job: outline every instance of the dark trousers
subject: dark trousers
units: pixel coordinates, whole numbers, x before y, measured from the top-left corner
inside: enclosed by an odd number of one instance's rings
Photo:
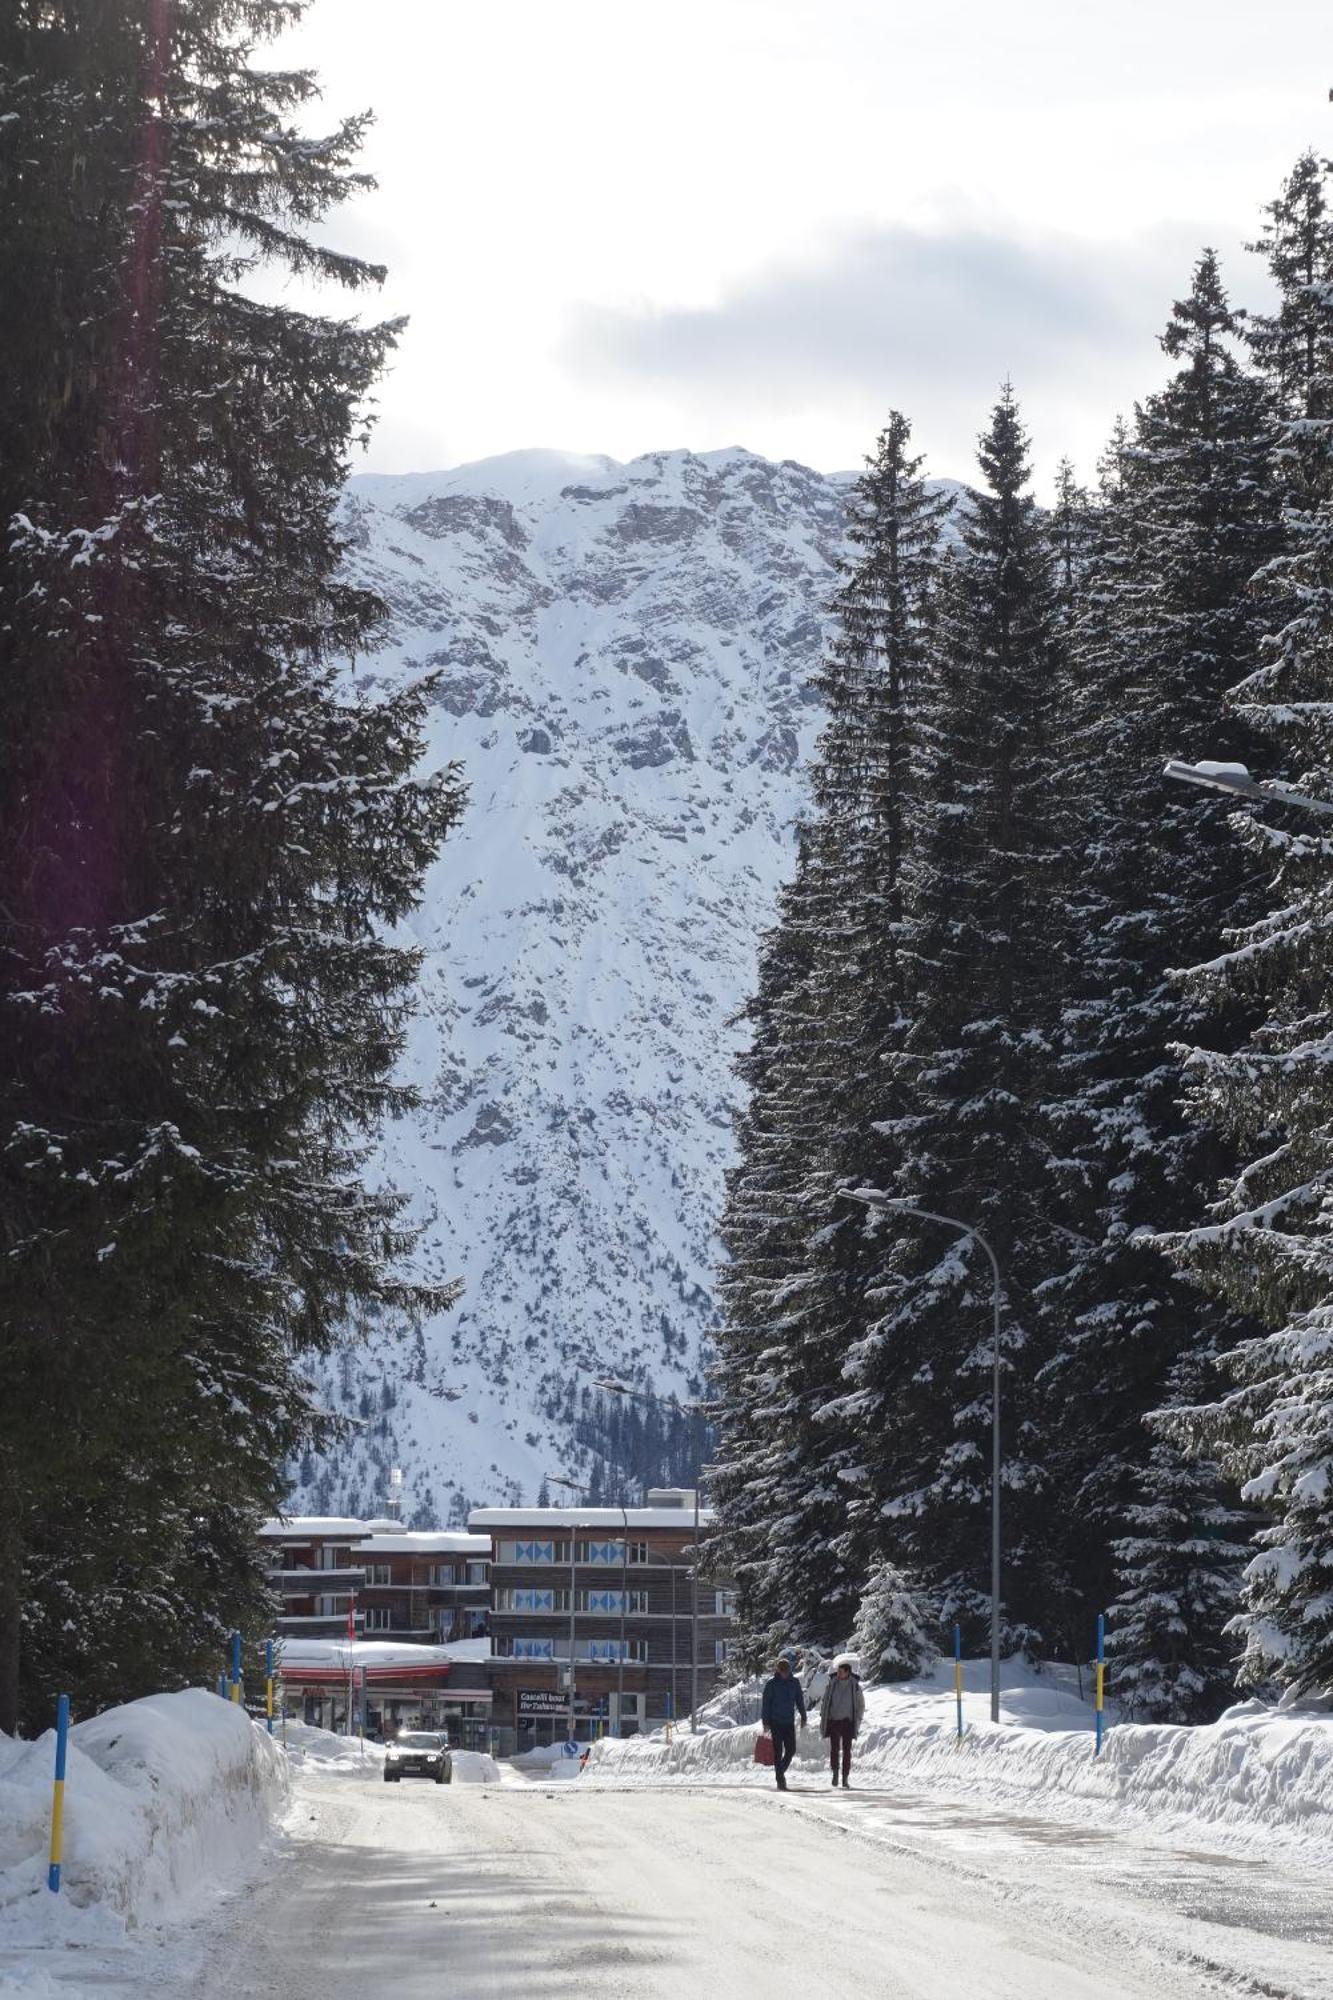
[[[830,1720],[828,1727],[831,1770],[836,1777],[839,1769],[839,1746],[841,1746],[841,1775],[845,1781],[850,1771],[853,1734],[853,1723],[850,1719]]]
[[[785,1773],[795,1754],[796,1746],[796,1728],[794,1722],[787,1724],[773,1723],[770,1727],[775,1753],[774,1767],[776,1783],[781,1788],[785,1788]]]

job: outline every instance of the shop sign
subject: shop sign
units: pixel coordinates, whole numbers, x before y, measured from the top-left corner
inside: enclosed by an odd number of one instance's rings
[[[516,1690],[516,1711],[519,1716],[538,1717],[549,1717],[566,1715],[568,1711],[568,1699],[557,1690],[547,1689],[520,1689]]]

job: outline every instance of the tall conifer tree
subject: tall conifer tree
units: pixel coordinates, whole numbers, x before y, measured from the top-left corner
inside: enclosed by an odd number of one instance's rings
[[[1058,994],[1058,955],[1050,950],[1049,914],[1061,867],[1059,803],[1051,784],[1057,653],[1057,597],[1050,543],[1028,487],[1027,438],[1007,384],[979,446],[985,485],[961,510],[961,550],[947,565],[933,650],[935,682],[924,775],[915,804],[916,831],[905,886],[904,955],[913,1015],[901,1052],[889,1065],[899,1103],[882,1125],[893,1191],[982,1229],[998,1252],[1005,1280],[1006,1489],[1011,1501],[1006,1578],[1011,1621],[1025,1632],[1039,1615],[1031,1526],[1040,1473],[1031,1453],[1028,1346],[1034,1330],[1032,1290],[1049,1265],[1049,1236],[1041,1215],[1046,1175],[1036,1112],[1044,1094]],[[885,1223],[886,1264],[873,1294],[874,1319],[857,1355],[875,1502],[894,1527],[903,1562],[934,1587],[941,1620],[960,1618],[976,1631],[989,1593],[991,1270],[975,1241],[951,1239],[933,1223]]]
[[[354,1307],[372,1301],[408,1313],[427,1298],[391,1275],[406,1239],[394,1197],[362,1185],[362,1134],[407,1100],[391,1079],[417,960],[385,937],[407,910],[460,800],[454,780],[416,780],[424,691],[373,704],[342,695],[335,662],[367,644],[380,607],[339,581],[334,510],[367,397],[396,329],[313,315],[259,296],[245,281],[262,264],[359,289],[382,274],[314,242],[309,229],[354,190],[361,119],[317,140],[298,127],[315,79],[256,65],[254,46],[301,14],[295,0],[144,0],[78,9],[17,0],[0,27],[0,285],[25,304],[1,329],[0,502],[9,554],[0,582],[0,1223],[6,1271],[0,1411],[0,1729],[40,1715],[54,1685],[87,1702],[211,1674],[224,1630],[264,1614],[253,1526],[281,1498],[284,1461],[317,1424],[296,1355],[331,1343]]]
[[[1225,1183],[1211,1222],[1174,1237],[1179,1261],[1237,1311],[1255,1316],[1264,1328],[1224,1356],[1229,1392],[1165,1419],[1166,1435],[1220,1459],[1266,1516],[1237,1622],[1244,1682],[1306,1692],[1333,1686],[1333,1160],[1328,1139],[1333,1112],[1333,844],[1314,817],[1277,810],[1244,828],[1245,847],[1271,880],[1266,914],[1230,930],[1226,951],[1205,961],[1192,980],[1209,1001],[1262,1009],[1261,1023],[1243,1049],[1197,1047],[1186,1065],[1193,1114],[1226,1133],[1241,1163]],[[1277,602],[1261,663],[1235,690],[1240,716],[1269,739],[1266,766],[1325,800],[1333,793],[1333,232],[1322,167],[1307,154],[1270,208],[1263,242],[1280,295],[1277,310],[1255,322],[1253,347],[1281,416],[1274,468],[1286,501],[1284,550],[1260,577]]]
[[[859,1217],[839,1194],[842,1183],[874,1178],[880,1146],[873,1125],[886,1114],[887,1059],[901,1044],[910,1012],[901,959],[902,887],[909,804],[919,772],[922,686],[941,527],[950,503],[928,490],[905,417],[894,411],[851,501],[848,557],[835,603],[836,636],[819,683],[829,712],[812,775],[813,807],[770,957],[790,973],[745,1064],[752,1095],[724,1230],[731,1252],[720,1380],[728,1391],[723,1433],[722,1511],[740,1555],[741,1494],[749,1495],[756,1624],[781,1620],[803,1637],[833,1641],[846,1636],[880,1529],[861,1498],[866,1474],[845,1370],[864,1326],[864,1294],[875,1254]],[[778,1255],[766,1261],[756,1367],[734,1406],[734,1355],[746,1340],[757,1260],[772,1244],[774,1151],[785,1159]],[[754,1214],[755,1188],[763,1188],[764,1218]]]
[[[1163,1536],[1176,1532],[1179,1493],[1199,1484],[1144,1427],[1184,1357],[1196,1382],[1209,1355],[1238,1339],[1244,1323],[1183,1281],[1167,1281],[1150,1236],[1191,1219],[1227,1159],[1215,1127],[1182,1115],[1175,1045],[1205,1031],[1235,1047],[1248,1026],[1245,1011],[1180,989],[1169,970],[1207,950],[1219,916],[1255,907],[1254,870],[1229,833],[1227,808],[1162,781],[1167,756],[1251,755],[1252,731],[1223,708],[1228,690],[1256,655],[1264,608],[1248,583],[1278,547],[1278,506],[1269,473],[1272,418],[1269,400],[1238,354],[1240,332],[1212,253],[1204,252],[1161,342],[1180,367],[1168,386],[1144,404],[1113,454],[1072,652],[1073,744],[1085,852],[1069,897],[1069,984],[1061,1040],[1061,1091],[1051,1099],[1051,1147],[1065,1253],[1043,1292],[1050,1352],[1040,1381],[1062,1541],[1052,1585],[1069,1596],[1072,1645],[1123,1587],[1139,1602],[1144,1588],[1123,1565],[1142,1560],[1155,1523]],[[1134,1650],[1151,1639],[1146,1624],[1119,1619],[1116,1670],[1131,1673],[1140,1705],[1169,1686]],[[1161,1719],[1191,1720],[1217,1677],[1172,1682],[1185,1705]],[[1181,1551],[1182,1594],[1199,1565],[1190,1528]],[[1170,1558],[1164,1547],[1153,1554],[1155,1589],[1163,1591]],[[1226,1517],[1229,1503],[1221,1493],[1200,1507]]]

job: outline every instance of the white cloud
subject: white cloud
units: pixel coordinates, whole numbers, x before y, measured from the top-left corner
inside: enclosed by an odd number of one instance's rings
[[[1326,76],[1313,56],[1328,43],[1325,1],[1181,0],[1015,0],[694,0],[659,9],[612,0],[510,0],[488,7],[415,0],[315,0],[305,25],[277,54],[320,69],[329,113],[372,105],[378,116],[367,155],[381,187],[346,216],[360,249],[391,264],[385,307],[412,320],[385,395],[373,464],[388,470],[544,443],[625,455],[656,446],[736,442],[829,465],[856,460],[890,398],[913,402],[920,435],[950,455],[1001,372],[1031,364],[1051,379],[1030,414],[1083,458],[1094,452],[1116,407],[1152,380],[1153,340],[1210,217],[1238,291],[1248,290],[1233,254],[1299,150],[1327,139]],[[834,294],[867,313],[872,339],[804,324],[814,374],[802,384],[765,307],[814,310],[821,266]],[[973,355],[940,329],[961,300],[1016,352]],[[918,327],[885,328],[874,275],[891,250],[902,315]],[[1064,329],[1063,342],[1022,323],[1024,287]],[[738,367],[741,332],[764,343],[752,384]],[[874,378],[874,346],[884,335],[897,380]]]

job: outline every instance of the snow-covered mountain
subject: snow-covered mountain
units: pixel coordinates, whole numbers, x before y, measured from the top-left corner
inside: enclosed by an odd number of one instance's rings
[[[392,612],[387,648],[355,669],[362,683],[441,669],[431,757],[462,760],[471,792],[464,823],[434,869],[416,930],[427,956],[409,1063],[425,1106],[385,1137],[385,1168],[426,1224],[421,1261],[432,1276],[465,1278],[463,1301],[417,1337],[384,1328],[325,1372],[332,1399],[367,1419],[359,1440],[326,1464],[307,1460],[296,1504],[349,1513],[382,1511],[386,1466],[404,1467],[407,1514],[446,1520],[467,1500],[533,1497],[544,1471],[575,1466],[567,1415],[583,1369],[608,1368],[665,1391],[690,1381],[711,1322],[723,1169],[732,1155],[734,1013],[752,987],[758,939],[790,861],[802,771],[819,719],[808,681],[819,657],[849,481],[739,451],[654,453],[627,464],[541,452],[515,454],[443,473],[354,479],[346,503],[353,575],[385,596]]]

